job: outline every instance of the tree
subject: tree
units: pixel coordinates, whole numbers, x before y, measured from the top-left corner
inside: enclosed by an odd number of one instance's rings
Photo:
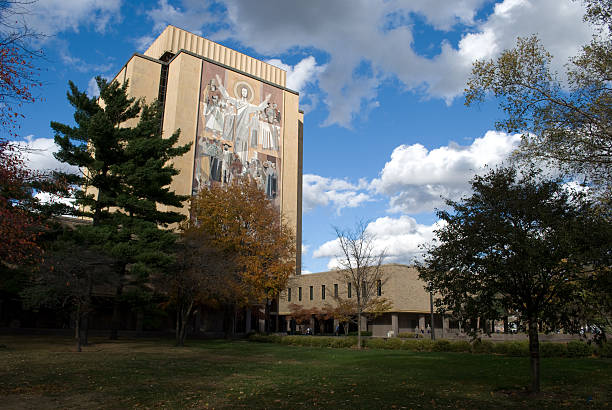
[[[305,308],[302,306],[294,303],[290,303],[288,307],[290,311],[291,318],[299,325],[306,325],[310,328],[311,322],[314,318],[325,319],[328,317],[327,313],[315,307],[309,308]],[[313,325],[312,333],[314,334],[316,330],[315,330]]]
[[[342,230],[335,228],[341,253],[337,260],[338,270],[345,282],[351,286],[354,294],[354,311],[357,317],[358,337],[358,348],[361,349],[362,316],[378,303],[377,290],[385,283],[386,279],[382,265],[386,254],[376,250],[374,244],[374,236],[367,231],[367,225],[362,221],[356,225],[354,229]]]
[[[551,56],[540,43],[537,37],[519,38],[515,48],[505,51],[495,60],[474,62],[472,72],[465,91],[465,104],[470,105],[484,100],[490,92],[498,101],[507,117],[495,124],[497,128],[510,133],[522,132],[522,142],[516,154],[517,159],[527,162],[538,161],[550,162],[569,174],[584,176],[591,185],[599,186],[609,201],[612,191],[612,39],[609,34],[612,27],[609,0],[584,0],[588,10],[585,19],[602,30],[589,44],[584,46],[580,54],[567,63],[567,84],[560,81],[559,76],[550,69]]]
[[[612,227],[609,220],[596,217],[589,209],[593,205],[585,199],[584,193],[568,191],[561,180],[546,180],[540,170],[528,169],[521,176],[514,168],[499,168],[471,180],[473,195],[458,202],[446,201],[453,211],[438,211],[437,215],[444,223],[436,232],[436,240],[427,250],[424,261],[419,268],[420,278],[427,283],[427,290],[439,294],[436,305],[441,312],[450,311],[455,316],[463,319],[470,332],[476,335],[478,318],[490,320],[501,319],[510,312],[528,326],[531,373],[531,388],[535,393],[540,391],[540,373],[538,324],[542,322],[552,329],[575,331],[580,327],[582,304],[586,303],[581,294],[588,280],[598,275],[608,274],[612,253],[609,246],[612,241]],[[600,289],[608,294],[611,289]]]
[[[237,277],[237,287],[231,307],[240,307],[265,303],[266,315],[266,326],[269,326],[269,302],[277,298],[281,290],[285,288],[289,277],[295,270],[295,245],[294,234],[284,222],[277,208],[257,186],[255,182],[247,178],[242,178],[225,185],[214,185],[207,189],[203,189],[192,201],[191,212],[192,221],[190,227],[200,231],[210,239],[210,245],[229,257],[233,257],[235,272],[226,272]]]
[[[189,197],[178,195],[168,189],[172,179],[178,172],[169,161],[187,152],[190,145],[176,147],[180,130],[165,139],[160,130],[162,110],[157,102],[147,105],[140,100],[128,97],[126,83],[110,82],[98,77],[97,82],[100,92],[101,103],[95,98],[90,98],[70,81],[68,99],[75,109],[75,127],[52,121],[51,126],[56,133],[55,140],[60,149],[55,155],[57,159],[83,169],[83,175],[77,179],[77,184],[83,188],[75,193],[77,205],[81,205],[81,214],[91,218],[94,229],[88,231],[100,247],[116,259],[117,273],[121,279],[117,288],[111,330],[111,338],[116,338],[120,318],[119,305],[124,286],[142,286],[153,271],[169,267],[173,260],[172,250],[177,236],[166,227],[184,219],[183,214],[170,210],[162,210],[160,206],[180,208]],[[126,126],[126,122],[135,118],[139,120],[134,127]]]
[[[235,270],[232,255],[227,255],[211,245],[210,239],[200,230],[192,226],[181,232],[181,238],[177,244],[176,262],[167,272],[159,275],[159,283],[169,296],[169,302],[176,307],[176,328],[175,333],[177,346],[184,346],[187,330],[187,324],[196,304],[215,307],[226,304],[232,300],[234,291],[237,287],[236,277],[232,274]]]
[[[22,22],[20,15],[28,12],[26,2],[3,0],[0,4],[0,128],[9,135],[0,137],[0,235],[3,239],[0,245],[0,261],[10,264],[30,262],[40,253],[36,240],[40,233],[40,221],[29,209],[33,202],[32,184],[38,175],[28,170],[17,145],[10,142],[8,138],[17,136],[19,121],[24,116],[18,112],[23,104],[35,101],[31,89],[41,85],[36,79],[36,69],[33,64],[33,60],[42,54],[41,50],[33,51],[28,47],[28,42],[40,35],[33,32]]]
[[[74,315],[75,337],[77,351],[81,352],[81,346],[87,344],[87,326],[82,326],[92,309],[92,297],[94,288],[112,284],[112,259],[87,245],[87,238],[79,235],[82,231],[76,233],[67,231],[56,240],[50,243],[50,247],[46,249],[44,261],[33,274],[31,284],[21,292],[25,307],[36,309],[43,306],[53,308],[68,308]]]
[[[30,47],[32,40],[39,39],[42,35],[31,30],[24,21],[22,16],[31,13],[29,6],[34,2],[30,1],[8,0],[0,0],[0,127],[7,131],[10,136],[17,136],[17,131],[19,127],[18,119],[24,117],[19,111],[23,104],[32,102],[36,100],[32,90],[42,85],[37,78],[37,69],[34,65],[35,60],[43,56],[42,49],[35,50]]]

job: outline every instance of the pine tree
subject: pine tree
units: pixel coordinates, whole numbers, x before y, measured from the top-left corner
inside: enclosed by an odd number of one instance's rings
[[[169,188],[172,178],[180,173],[169,162],[172,158],[182,155],[189,150],[190,145],[175,147],[179,137],[180,129],[168,138],[163,138],[160,128],[162,112],[157,102],[148,105],[127,95],[127,83],[108,82],[98,76],[97,81],[100,92],[100,102],[95,98],[90,98],[71,82],[68,98],[75,109],[75,127],[54,122],[50,125],[56,132],[55,141],[61,147],[56,156],[59,160],[81,168],[83,173],[78,182],[83,189],[77,193],[77,204],[82,206],[81,214],[92,218],[92,226],[83,228],[94,243],[114,258],[119,281],[115,298],[111,338],[117,337],[121,296],[125,285],[138,286],[146,282],[151,272],[168,266],[173,262],[172,251],[176,237],[173,232],[167,229],[170,224],[182,221],[185,217],[177,211],[159,209],[159,205],[180,208],[188,197],[175,194]],[[125,126],[126,122],[138,117],[138,124],[133,127]]]

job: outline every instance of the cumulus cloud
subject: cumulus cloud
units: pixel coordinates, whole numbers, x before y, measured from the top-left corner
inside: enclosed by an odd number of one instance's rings
[[[537,33],[547,48],[556,56],[555,67],[562,68],[568,57],[575,54],[581,44],[588,42],[591,32],[589,27],[581,21],[584,10],[579,2],[551,0],[506,0],[495,5],[492,14],[479,21],[474,18],[487,1],[481,0],[466,0],[454,2],[450,6],[447,1],[353,0],[328,2],[321,0],[300,3],[265,0],[257,2],[245,2],[237,0],[223,0],[227,8],[228,28],[215,34],[219,39],[232,38],[266,55],[279,54],[297,48],[315,48],[329,55],[328,67],[320,76],[319,84],[326,96],[324,100],[330,110],[325,124],[349,126],[355,115],[375,106],[378,85],[390,76],[398,78],[408,90],[425,90],[427,96],[446,99],[448,103],[461,94],[474,59],[493,57],[502,50],[514,46],[517,35],[526,36]],[[414,49],[413,29],[415,16],[421,16],[436,30],[452,30],[460,24],[464,33],[457,47],[443,40],[440,53],[432,58],[421,56]],[[365,61],[370,68],[365,72],[359,72]]]
[[[147,48],[161,31],[168,25],[174,25],[198,35],[202,35],[202,28],[207,24],[213,22],[219,18],[210,8],[212,1],[198,0],[183,0],[176,3],[181,5],[171,5],[168,0],[159,0],[156,7],[150,8],[145,12],[147,16],[153,23],[153,34],[147,35],[140,37],[135,40],[138,48],[143,51]]]
[[[113,68],[113,64],[111,63],[94,64],[85,62],[81,58],[71,55],[67,50],[67,48],[60,50],[60,57],[63,62],[73,70],[83,73],[91,72],[100,73],[104,73],[109,71]]]
[[[413,218],[404,214],[397,218],[387,216],[379,218],[369,223],[366,228],[366,233],[372,235],[375,252],[385,252],[386,256],[385,263],[397,263],[410,264],[419,259],[423,251],[420,246],[431,241],[434,236],[434,232],[442,222],[437,222],[431,225],[420,224]],[[334,269],[338,267],[338,261],[342,254],[338,238],[324,243],[313,252],[313,257],[328,259],[328,269]]]
[[[305,174],[303,177],[303,208],[304,212],[308,212],[318,206],[326,206],[330,205],[336,208],[336,212],[340,212],[344,208],[353,208],[358,206],[367,201],[373,200],[368,193],[364,192],[368,185],[365,180],[360,180],[358,184],[354,184],[342,179],[328,178],[311,174]]]
[[[96,30],[100,32],[104,32],[111,21],[120,19],[120,14],[121,0],[37,0],[23,16],[29,28],[37,32],[50,36],[54,35],[61,32],[70,30],[78,32],[80,27],[84,25],[91,26]],[[13,5],[13,7],[22,7],[19,5]]]
[[[28,168],[35,171],[44,172],[52,170],[59,170],[65,172],[78,173],[79,169],[70,165],[58,161],[53,155],[59,148],[52,138],[35,138],[31,135],[26,137],[25,141],[14,141],[23,157]]]
[[[516,147],[520,140],[520,134],[510,135],[502,132],[488,131],[483,137],[475,139],[471,146],[461,146],[454,143],[428,151],[422,144],[402,145],[394,149],[390,160],[385,165],[379,177],[372,181],[370,187],[373,192],[390,196],[390,211],[408,213],[430,212],[444,203],[442,198],[458,199],[469,191],[468,181],[474,174],[483,170],[486,166],[493,167],[503,162]]]
[[[318,50],[328,57],[325,68],[318,73],[318,84],[324,95],[322,99],[329,109],[324,125],[338,124],[349,128],[357,113],[362,116],[377,105],[377,92],[382,82],[390,78],[398,78],[406,91],[424,92],[426,97],[445,99],[449,104],[462,93],[474,59],[495,57],[500,51],[514,46],[517,36],[538,35],[547,49],[555,56],[554,67],[561,71],[568,57],[576,54],[580,46],[590,41],[591,28],[581,20],[585,10],[580,2],[568,0],[500,0],[488,15],[476,18],[490,0],[458,0],[450,3],[445,0],[349,0],[296,2],[223,0],[213,1],[184,0],[174,5],[167,0],[159,0],[156,7],[147,12],[156,34],[168,24],[174,24],[200,35],[206,27],[206,36],[218,41],[230,40],[237,41],[263,55],[274,56],[298,50]],[[420,55],[415,48],[415,27],[423,21],[441,34],[440,43],[431,45],[440,52],[432,56]],[[294,67],[290,77],[292,86],[299,89],[303,78],[313,78],[314,62],[306,59]],[[455,44],[444,38],[445,33],[461,29],[461,39]],[[154,36],[147,35],[137,40],[141,47],[151,42]]]
[[[287,79],[286,84],[287,88],[297,91],[302,93],[306,85],[317,81],[319,74],[325,70],[325,65],[317,65],[316,59],[312,56],[308,56],[293,66],[284,63],[278,59],[271,59],[266,62],[287,71]]]

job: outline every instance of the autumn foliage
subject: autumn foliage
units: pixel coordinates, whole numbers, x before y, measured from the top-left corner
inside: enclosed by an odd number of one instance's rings
[[[17,264],[31,260],[39,254],[39,249],[35,241],[39,235],[39,219],[21,204],[25,200],[31,195],[28,185],[28,181],[31,177],[31,173],[25,168],[23,161],[18,152],[14,150],[9,142],[0,140],[0,238],[0,262],[12,264]]]
[[[235,292],[235,304],[243,306],[260,303],[274,299],[286,285],[289,277],[295,270],[295,243],[292,230],[283,223],[279,211],[254,182],[244,178],[222,186],[213,186],[208,189],[204,189],[192,200],[191,217],[187,231],[194,230],[201,231],[208,239],[211,245],[233,259],[236,272],[228,272],[227,277],[230,281],[229,285]]]

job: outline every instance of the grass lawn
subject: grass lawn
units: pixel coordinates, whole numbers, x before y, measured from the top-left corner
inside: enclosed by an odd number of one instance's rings
[[[175,348],[170,340],[118,340],[95,339],[80,353],[75,352],[72,340],[59,337],[21,336],[0,336],[0,408],[289,408],[312,407],[335,408],[488,408],[495,407],[524,408],[607,408],[612,400],[612,359],[591,359],[550,358],[542,359],[542,394],[536,397],[527,394],[523,387],[528,385],[528,358],[456,353],[417,353],[405,351],[313,348],[254,343],[243,341],[189,341],[186,348]]]

